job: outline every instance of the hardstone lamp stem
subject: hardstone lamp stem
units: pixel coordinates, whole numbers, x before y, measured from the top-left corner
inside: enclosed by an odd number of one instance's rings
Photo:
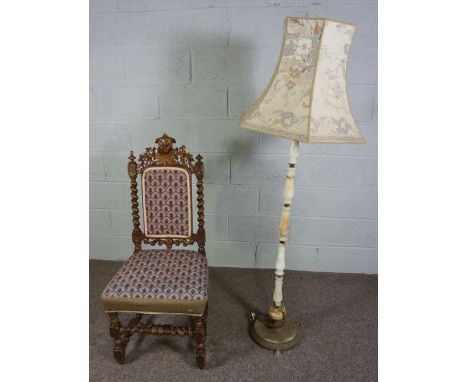
[[[286,313],[284,305],[282,289],[285,265],[285,250],[289,229],[289,222],[290,210],[294,191],[296,172],[296,164],[299,153],[299,141],[293,139],[289,151],[289,166],[287,171],[286,180],[283,193],[284,200],[279,228],[279,237],[278,252],[276,261],[275,280],[275,287],[273,295],[273,304],[268,312],[270,318],[277,321],[286,319],[285,318]]]

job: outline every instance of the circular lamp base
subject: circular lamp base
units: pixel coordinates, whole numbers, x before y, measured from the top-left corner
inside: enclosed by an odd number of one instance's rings
[[[257,317],[251,324],[249,328],[250,334],[253,340],[259,345],[267,349],[276,350],[285,350],[291,348],[296,344],[298,336],[298,321],[286,320],[282,321],[277,325],[268,325],[268,323]]]

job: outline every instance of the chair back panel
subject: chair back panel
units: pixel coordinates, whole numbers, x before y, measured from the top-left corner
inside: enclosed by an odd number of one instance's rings
[[[152,245],[165,245],[168,249],[175,245],[187,246],[198,243],[198,252],[205,255],[204,202],[204,188],[203,184],[204,168],[201,154],[194,157],[182,146],[174,148],[175,139],[164,134],[155,141],[157,147],[147,147],[145,152],[139,155],[137,162],[132,150],[129,157],[128,170],[130,182],[133,223],[132,240],[135,246],[135,251],[141,251],[142,243]],[[196,233],[193,232],[192,176],[196,176],[196,202],[198,229]],[[142,201],[143,225],[143,230],[140,229],[140,220],[139,201]],[[141,175],[141,200],[139,197],[137,177]]]
[[[154,238],[189,238],[192,234],[192,208],[191,185],[191,177],[187,170],[179,167],[165,166],[159,167],[149,167],[144,170],[142,174],[143,200],[143,217],[144,233],[147,237]]]

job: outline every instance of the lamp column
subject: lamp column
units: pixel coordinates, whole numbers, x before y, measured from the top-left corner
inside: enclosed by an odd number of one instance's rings
[[[283,193],[283,198],[284,198],[280,223],[279,228],[279,240],[275,274],[275,287],[273,295],[273,304],[267,313],[272,320],[284,320],[286,315],[285,306],[284,306],[282,289],[285,265],[285,249],[288,236],[290,211],[294,191],[296,172],[296,164],[299,153],[299,142],[293,139],[289,151],[289,166],[287,171],[286,180]]]
[[[252,314],[250,329],[251,336],[258,344],[266,348],[274,350],[279,354],[279,350],[284,350],[294,346],[297,340],[298,329],[298,325],[297,321],[286,319],[286,310],[284,305],[282,289],[285,265],[285,248],[288,236],[290,209],[293,196],[296,173],[296,163],[299,152],[299,142],[295,139],[291,144],[289,151],[289,166],[287,172],[283,195],[284,199],[279,231],[279,241],[275,275],[275,286],[272,305],[265,316]]]

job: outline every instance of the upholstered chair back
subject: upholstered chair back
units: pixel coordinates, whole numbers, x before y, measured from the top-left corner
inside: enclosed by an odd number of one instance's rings
[[[165,134],[156,140],[157,147],[151,147],[139,156],[138,163],[132,151],[129,158],[128,171],[131,182],[131,191],[133,218],[133,226],[132,239],[135,245],[135,251],[140,251],[142,243],[153,245],[158,244],[170,248],[174,245],[181,245],[185,246],[197,243],[199,248],[198,252],[205,254],[204,205],[203,181],[204,169],[201,155],[195,158],[185,150],[185,146],[174,148],[175,140]],[[192,177],[196,177],[196,201],[198,229],[195,234],[193,230]],[[143,229],[140,228],[140,202],[141,204]],[[140,196],[138,190],[138,180],[139,176],[141,192]]]
[[[158,238],[189,238],[192,234],[192,208],[191,185],[191,177],[189,173],[186,169],[180,167],[166,166],[162,167],[149,167],[144,170],[142,174],[143,219],[144,233],[147,237]]]

